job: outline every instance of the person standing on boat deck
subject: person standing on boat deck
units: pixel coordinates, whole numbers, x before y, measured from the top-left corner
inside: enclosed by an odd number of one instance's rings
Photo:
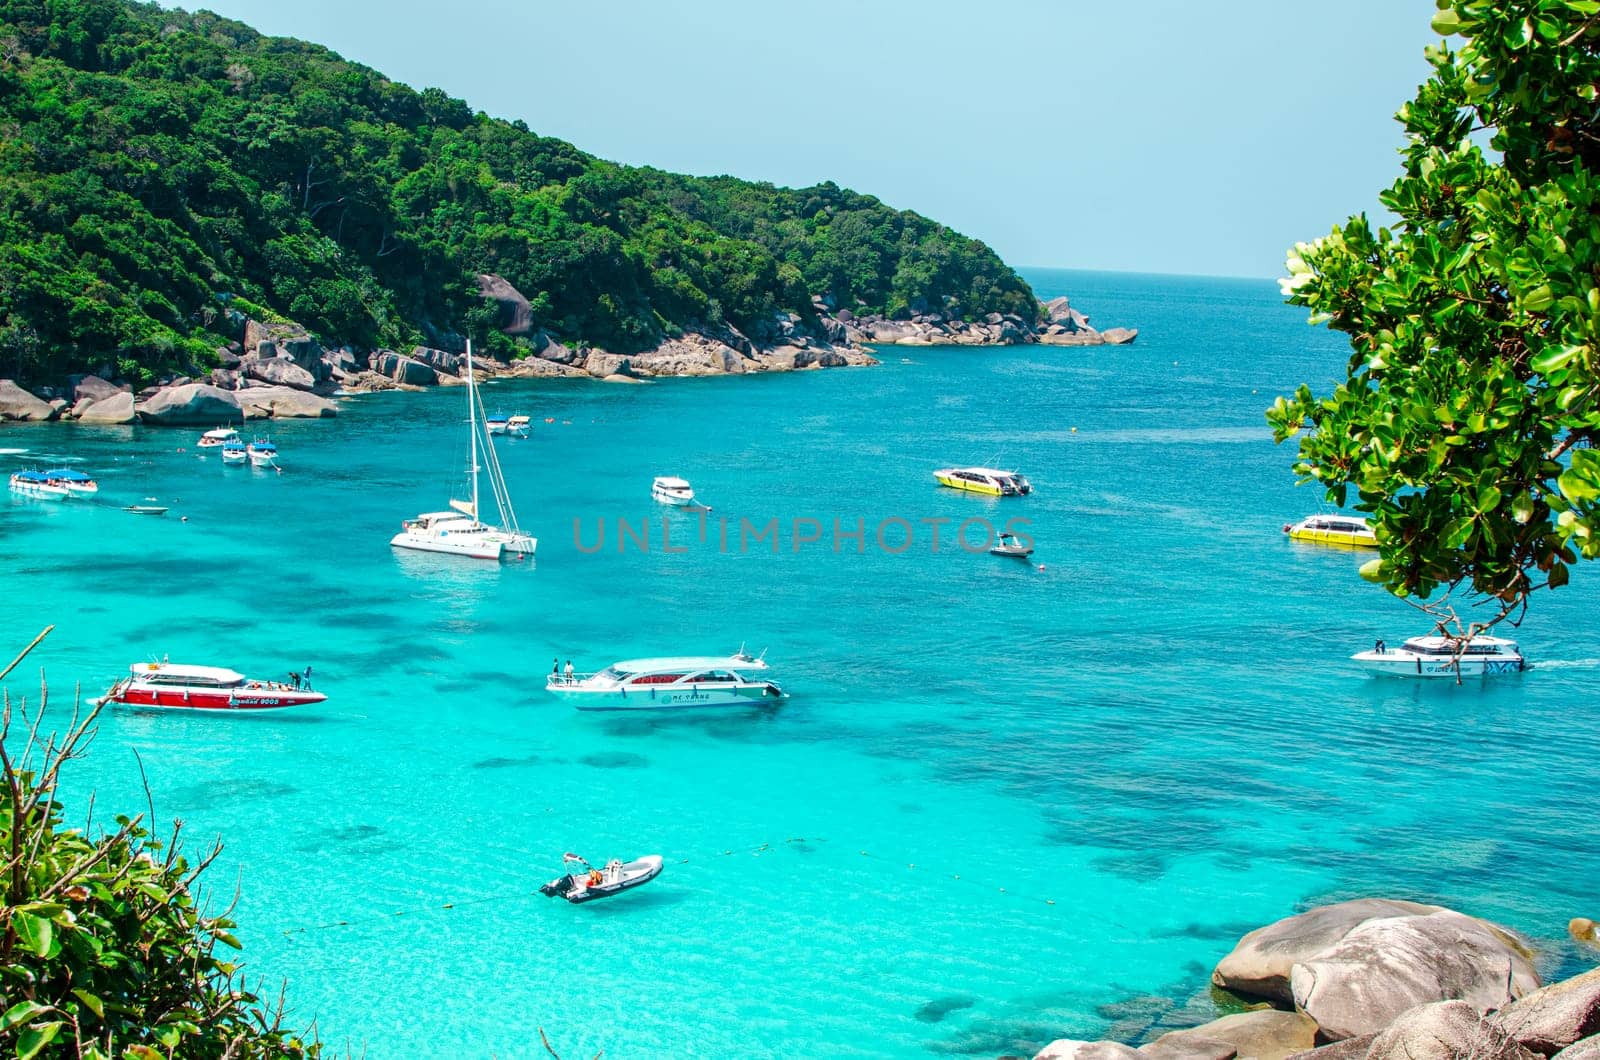
[[[312,667],[309,663],[304,671],[303,678],[303,687],[307,689],[311,689]]]
[[[559,658],[553,659],[551,678],[559,680],[561,671]]]
[[[574,668],[571,660],[568,658],[565,668],[565,679],[566,683],[571,684],[573,681]]]
[[[298,671],[290,671],[288,675],[293,687],[297,690],[300,686],[300,675]]]

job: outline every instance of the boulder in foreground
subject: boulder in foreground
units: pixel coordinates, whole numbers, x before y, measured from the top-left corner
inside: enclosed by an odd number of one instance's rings
[[[104,398],[92,401],[77,414],[78,421],[87,424],[129,424],[136,420],[134,395],[130,392],[118,392]]]
[[[40,422],[54,419],[58,413],[49,403],[19,387],[13,380],[0,380],[0,420]]]

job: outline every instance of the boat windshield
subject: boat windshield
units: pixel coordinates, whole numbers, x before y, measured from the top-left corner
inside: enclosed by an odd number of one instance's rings
[[[627,677],[627,673],[614,667],[609,667],[598,675],[601,679],[612,681],[619,681]]]

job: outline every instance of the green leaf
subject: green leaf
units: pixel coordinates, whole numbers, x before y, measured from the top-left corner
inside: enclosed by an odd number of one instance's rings
[[[1552,567],[1548,575],[1548,584],[1550,588],[1558,588],[1567,584],[1569,580],[1569,568],[1565,565],[1559,563]]]
[[[1535,373],[1547,376],[1552,372],[1566,366],[1583,353],[1584,347],[1572,345],[1548,347],[1531,359],[1530,366]]]
[[[35,1027],[31,1026],[23,1028],[18,1034],[16,1054],[17,1060],[30,1060],[34,1057],[57,1037],[64,1024],[61,1020]]]
[[[1359,569],[1359,576],[1370,582],[1381,584],[1385,581],[1383,572],[1381,559],[1375,559],[1365,562]]]
[[[95,995],[80,988],[73,988],[71,992],[88,1008],[99,1018],[104,1019],[104,1006],[101,1000]]]
[[[53,925],[49,919],[20,911],[13,911],[12,922],[23,945],[35,956],[43,958],[50,954],[53,941]]]
[[[1438,12],[1431,20],[1432,29],[1441,36],[1447,36],[1458,33],[1465,24],[1459,12],[1452,8],[1447,8]]]
[[[13,1005],[0,1016],[0,1033],[22,1023],[27,1022],[46,1012],[51,1011],[50,1007],[31,1000],[24,1000]]]
[[[1541,285],[1524,295],[1520,300],[1521,306],[1526,312],[1542,312],[1550,307],[1555,300],[1554,294],[1549,285]]]

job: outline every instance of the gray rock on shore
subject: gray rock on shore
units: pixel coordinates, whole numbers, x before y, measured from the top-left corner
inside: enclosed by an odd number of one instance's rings
[[[242,409],[232,393],[204,384],[192,384],[162,389],[135,406],[141,422],[164,426],[216,426],[239,422],[242,418]]]
[[[1538,1060],[1533,1054],[1498,1032],[1471,1003],[1461,1000],[1442,1000],[1415,1006],[1397,1015],[1373,1040],[1365,1055],[1368,1060],[1456,1060],[1460,1058],[1481,1057],[1487,1060]]]
[[[237,398],[245,419],[326,418],[338,415],[338,406],[332,401],[309,392],[289,387],[271,386],[251,388],[238,392]]]
[[[0,379],[0,420],[42,422],[55,419],[58,412],[49,403],[18,386],[14,381],[7,379]]]
[[[1591,1036],[1555,1054],[1553,1060],[1600,1060],[1600,1036]]]
[[[128,391],[117,391],[100,400],[80,400],[79,405],[74,407],[74,416],[80,423],[105,425],[133,423],[136,419],[134,395]]]
[[[1247,933],[1217,965],[1211,977],[1213,984],[1247,996],[1260,997],[1287,1006],[1295,1002],[1289,979],[1294,965],[1310,958],[1339,941],[1360,924],[1376,918],[1427,914],[1440,911],[1442,907],[1392,899],[1365,898],[1321,906]]]
[[[1509,1038],[1543,1056],[1555,1055],[1583,1040],[1600,1034],[1600,967],[1578,976],[1528,993],[1495,1013],[1490,1019],[1491,1024]]]
[[[1324,1039],[1350,1038],[1388,1027],[1402,1013],[1426,1002],[1462,1000],[1482,1011],[1501,1007],[1539,988],[1540,982],[1526,949],[1502,929],[1451,910],[1442,909],[1425,915],[1405,915],[1364,921],[1331,946],[1295,964],[1290,977],[1295,1006],[1315,1020]]]
[[[309,390],[316,384],[316,377],[289,357],[275,357],[270,359],[248,358],[241,363],[241,370],[245,377],[274,385]]]

